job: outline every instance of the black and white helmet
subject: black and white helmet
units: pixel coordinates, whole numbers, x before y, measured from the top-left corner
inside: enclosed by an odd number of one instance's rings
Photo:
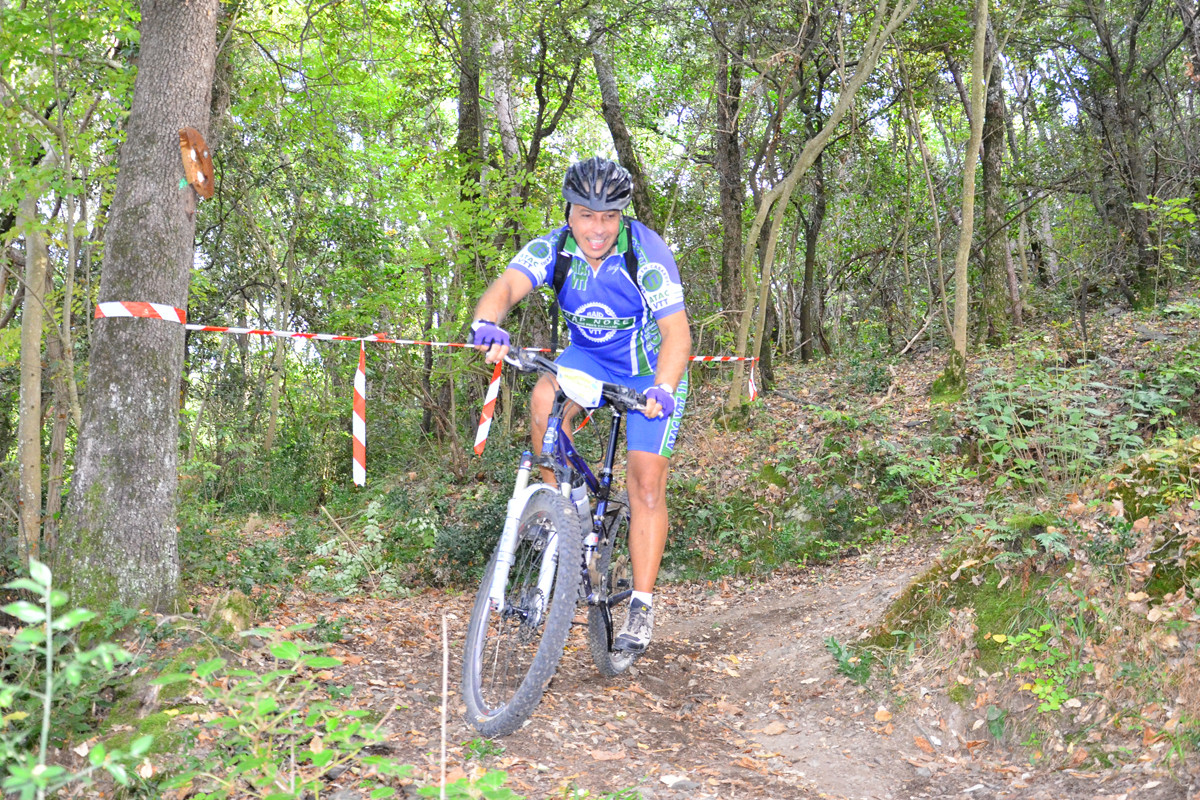
[[[570,204],[577,204],[595,211],[623,210],[630,204],[632,197],[632,180],[629,172],[617,163],[601,157],[593,157],[586,160],[574,163],[566,171],[562,192],[563,198]]]

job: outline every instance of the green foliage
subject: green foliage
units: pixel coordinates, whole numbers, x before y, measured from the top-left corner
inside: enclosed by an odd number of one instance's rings
[[[313,672],[338,667],[341,661],[314,653],[323,647],[284,637],[270,629],[255,629],[244,634],[272,638],[268,647],[275,667],[261,674],[245,669],[230,667],[223,657],[195,664],[190,672],[163,673],[155,682],[164,686],[185,682],[204,697],[215,713],[205,724],[216,735],[217,746],[203,755],[186,754],[183,770],[160,783],[158,790],[189,789],[204,800],[252,796],[297,800],[322,792],[326,778],[354,765],[363,772],[359,787],[374,797],[392,797],[396,792],[385,779],[406,776],[412,769],[387,758],[367,754],[368,748],[386,738],[381,725],[368,721],[368,711],[345,710],[316,697],[321,691]],[[285,636],[313,627],[299,624],[283,631]]]
[[[318,545],[314,550],[316,562],[306,573],[315,586],[343,594],[356,594],[365,586],[376,592],[392,594],[407,590],[398,567],[410,560],[414,552],[423,553],[433,548],[438,530],[433,517],[417,516],[384,527],[389,521],[385,518],[383,504],[377,500],[368,504],[364,512],[366,522],[362,530],[362,541],[358,542],[339,529],[337,535]]]
[[[505,747],[494,740],[488,739],[476,738],[463,743],[465,754],[467,760],[477,759],[482,760],[490,757],[501,756],[505,751]]]
[[[1036,562],[1038,567],[1044,570],[1053,560],[1065,558],[1070,554],[1063,522],[1048,514],[1041,512],[1019,512],[1011,515],[1003,522],[989,519],[986,526],[990,531],[989,544],[1003,551],[993,560],[998,566],[1011,561],[1027,561]]]
[[[424,787],[417,791],[420,796],[431,797],[443,796],[451,800],[522,800],[521,797],[503,785],[507,777],[505,772],[490,770],[475,782],[467,778],[462,778],[441,788],[436,786]]]
[[[1080,677],[1093,671],[1093,666],[1063,648],[1061,637],[1056,634],[1054,625],[1048,622],[1034,628],[1030,628],[1007,639],[1006,650],[1018,657],[1014,670],[1019,674],[1028,674],[1032,680],[1029,689],[1041,702],[1038,707],[1040,712],[1058,711],[1066,701],[1073,696],[1076,682]]]
[[[101,744],[90,749],[86,768],[76,772],[46,761],[55,726],[74,726],[90,708],[89,701],[82,712],[72,700],[83,696],[93,700],[103,681],[115,671],[117,665],[131,661],[131,654],[109,642],[102,642],[87,650],[75,646],[68,636],[96,615],[92,612],[77,608],[58,614],[68,601],[66,594],[53,588],[52,573],[47,566],[31,558],[28,576],[4,584],[6,589],[31,592],[37,603],[19,599],[4,606],[2,610],[26,625],[10,640],[0,667],[0,713],[0,767],[6,775],[1,785],[6,795],[28,799],[46,796],[72,784],[90,785],[92,775],[102,770],[122,786],[130,783],[129,765],[138,761],[149,749],[153,738],[145,735],[132,741],[126,749],[107,749]]]
[[[1186,257],[1186,240],[1194,233],[1197,216],[1189,206],[1194,200],[1188,197],[1163,199],[1150,195],[1147,203],[1133,202],[1133,208],[1146,211],[1150,214],[1150,232],[1152,239],[1152,247],[1156,255],[1156,272],[1154,278],[1155,294],[1165,293],[1170,287],[1188,276]]]
[[[891,375],[886,365],[880,363],[877,355],[867,361],[854,356],[848,360],[846,372],[843,380],[852,390],[872,394],[876,394],[886,391],[891,383]]]
[[[874,657],[870,651],[853,649],[845,647],[834,637],[830,636],[825,641],[826,647],[835,660],[838,672],[850,678],[861,685],[865,685],[869,680]]]
[[[1097,381],[1092,366],[1063,370],[1039,363],[1037,353],[1032,366],[1004,376],[995,368],[984,369],[982,389],[976,393],[968,415],[974,432],[980,465],[993,476],[996,488],[1009,486],[1030,492],[1041,492],[1053,485],[1079,485],[1084,477],[1098,471],[1113,454],[1120,455],[1142,447],[1137,415],[1118,410],[1111,386]]]

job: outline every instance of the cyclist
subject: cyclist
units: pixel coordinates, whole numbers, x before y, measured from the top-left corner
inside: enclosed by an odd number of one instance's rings
[[[570,332],[570,344],[556,360],[557,364],[581,370],[596,378],[637,388],[648,397],[645,411],[627,416],[627,484],[631,511],[629,545],[633,575],[633,591],[627,619],[614,641],[614,649],[636,653],[646,650],[653,633],[653,591],[669,531],[665,497],[668,468],[688,395],[687,362],[692,346],[680,279],[673,255],[658,234],[622,213],[633,197],[630,173],[613,161],[596,157],[572,164],[566,172],[562,191],[567,225],[526,244],[478,301],[472,325],[472,342],[494,365],[509,351],[510,337],[500,325],[508,311],[538,285],[553,285],[560,251],[570,256],[569,277],[562,281],[556,297]],[[556,387],[552,377],[544,374],[534,389],[531,405],[533,447],[539,453]],[[631,249],[636,258],[636,269],[625,255]],[[543,479],[553,481],[552,472],[543,469]]]

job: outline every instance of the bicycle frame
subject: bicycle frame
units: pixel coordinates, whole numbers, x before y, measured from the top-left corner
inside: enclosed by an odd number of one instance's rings
[[[598,541],[598,536],[608,505],[619,434],[621,413],[610,407],[611,425],[599,478],[594,474],[563,429],[563,414],[567,401],[566,393],[557,389],[543,440],[542,454],[537,460],[536,465],[554,470],[558,491],[569,500],[576,501],[572,494],[578,476],[596,501],[595,508],[586,510],[580,506],[581,515],[590,512],[592,525],[585,541],[585,554],[588,564]],[[515,547],[520,515],[535,492],[555,490],[544,484],[527,485],[534,459],[530,453],[524,452],[519,463],[517,480],[512,498],[508,501],[505,522],[498,551],[497,565],[489,591],[489,598],[497,613],[505,611],[504,591]],[[543,552],[539,584],[543,596],[548,596],[557,563],[557,539],[552,537]],[[591,574],[586,573],[589,603],[594,599],[596,586]],[[585,495],[580,499],[587,504]]]

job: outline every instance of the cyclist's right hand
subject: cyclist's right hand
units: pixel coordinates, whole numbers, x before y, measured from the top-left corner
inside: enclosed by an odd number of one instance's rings
[[[494,322],[488,320],[478,319],[471,324],[471,343],[478,350],[485,353],[485,361],[490,364],[494,364],[500,361],[508,352],[511,344],[508,332]]]

